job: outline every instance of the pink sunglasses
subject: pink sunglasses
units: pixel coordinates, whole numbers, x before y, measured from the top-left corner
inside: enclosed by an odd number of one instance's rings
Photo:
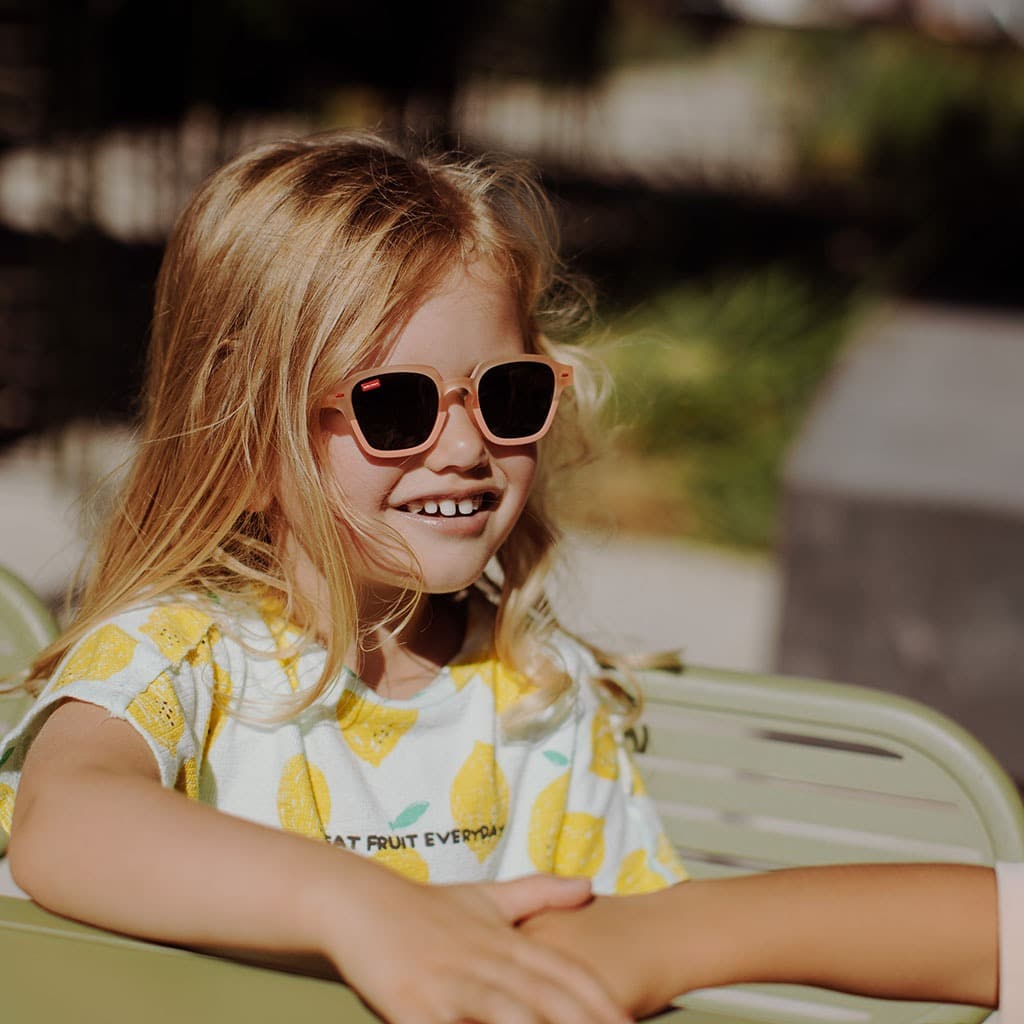
[[[339,410],[346,418],[359,444],[368,454],[380,457],[407,457],[432,447],[444,426],[444,398],[453,391],[465,391],[465,406],[486,439],[498,445],[523,445],[540,439],[550,428],[561,392],[573,383],[573,367],[539,355],[526,355],[509,360],[497,360],[479,364],[468,378],[443,379],[435,368],[424,365],[390,365],[366,369],[346,378],[325,402],[325,406]]]

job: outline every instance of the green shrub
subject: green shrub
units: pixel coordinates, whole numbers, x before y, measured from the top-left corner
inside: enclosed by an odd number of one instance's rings
[[[761,549],[774,543],[783,459],[812,398],[840,346],[858,302],[848,293],[814,283],[781,264],[737,277],[724,277],[682,285],[657,295],[637,311],[609,316],[607,359],[616,382],[616,419],[624,425],[623,448],[627,458],[656,460],[661,478],[650,483],[664,492],[666,501],[685,501],[697,535],[707,540]],[[664,465],[679,465],[678,475],[665,475]],[[645,524],[627,521],[623,525],[643,530]]]

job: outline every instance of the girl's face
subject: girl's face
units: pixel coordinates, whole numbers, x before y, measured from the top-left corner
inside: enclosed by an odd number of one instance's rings
[[[464,393],[457,390],[444,398],[446,417],[436,442],[424,452],[406,458],[380,458],[367,454],[358,444],[343,413],[326,409],[321,419],[326,431],[326,469],[352,505],[364,517],[399,534],[418,559],[426,593],[453,593],[473,583],[509,534],[524,508],[536,470],[536,445],[500,446],[486,440],[463,405]],[[478,264],[458,269],[416,311],[391,348],[382,353],[376,365],[423,364],[434,367],[445,380],[470,376],[478,363],[521,356],[525,348],[511,291],[489,265]],[[358,585],[382,597],[409,583],[402,555],[383,546],[379,551],[361,551],[352,562]]]

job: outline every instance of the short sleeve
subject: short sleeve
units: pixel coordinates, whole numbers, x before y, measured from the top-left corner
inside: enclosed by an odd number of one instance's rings
[[[576,663],[577,688],[574,757],[569,769],[565,811],[555,850],[556,874],[591,876],[595,893],[634,894],[656,891],[688,877],[675,849],[665,833],[656,810],[627,747],[620,720],[600,696],[592,680],[597,668],[583,657]]]
[[[214,672],[218,650],[217,630],[210,615],[194,604],[181,601],[132,609],[98,626],[71,649],[21,722],[0,743],[0,828],[9,833],[21,770],[29,748],[52,711],[61,702],[71,698],[98,706],[133,726],[153,752],[162,783],[197,799],[199,767],[211,716]]]

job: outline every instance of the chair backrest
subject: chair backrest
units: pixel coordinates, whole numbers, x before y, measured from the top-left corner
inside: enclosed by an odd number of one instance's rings
[[[0,678],[23,665],[56,636],[57,628],[53,615],[26,583],[10,571],[0,566]]]
[[[955,861],[985,864],[1024,858],[1024,811],[1013,783],[989,754],[959,726],[916,702],[860,687],[795,679],[691,669],[678,673],[651,672],[643,676],[646,704],[642,725],[635,731],[640,765],[669,833],[694,877],[712,877],[798,865],[872,861]],[[716,1021],[839,1021],[851,1024],[930,1024],[983,1021],[987,1011],[917,1003],[864,999],[793,986],[743,986],[695,993],[679,1003]]]
[[[23,691],[11,692],[5,687],[11,676],[25,667],[34,656],[56,636],[57,625],[52,614],[26,583],[0,565],[0,735],[18,718],[29,702]]]
[[[0,566],[0,737],[8,730],[28,707],[30,699],[22,689],[11,690],[7,685],[12,675],[25,667],[35,654],[55,637],[57,630],[56,622],[48,609],[21,579]],[[0,831],[0,857],[4,853],[7,843],[7,833]]]

